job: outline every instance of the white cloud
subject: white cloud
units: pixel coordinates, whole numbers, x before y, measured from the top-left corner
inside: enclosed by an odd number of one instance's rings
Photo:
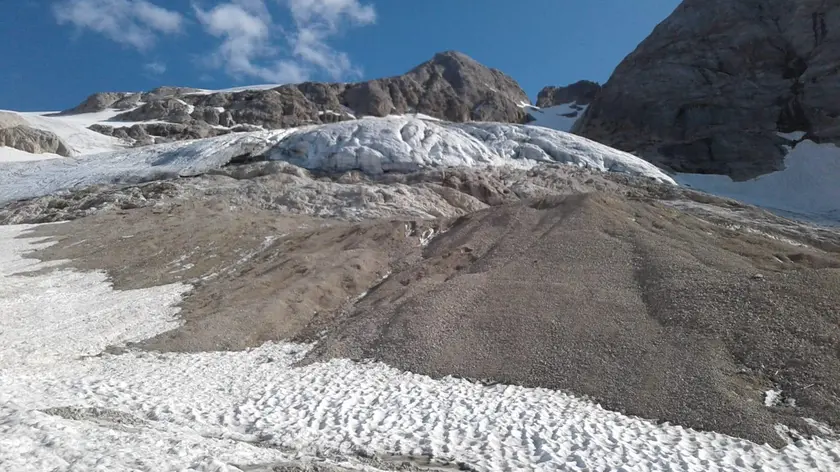
[[[346,19],[353,23],[360,25],[373,24],[376,20],[376,14],[374,8],[368,5],[363,5],[357,0],[285,0],[296,22],[306,26],[321,25],[332,31],[336,30],[342,21]]]
[[[146,50],[153,46],[160,34],[173,34],[181,31],[185,20],[180,13],[156,5],[145,0],[65,0],[53,5],[53,12],[59,24],[71,24],[80,29],[87,29],[98,33],[114,41],[134,47],[141,50]]]
[[[255,78],[266,81],[283,83],[304,81],[321,71],[334,80],[361,74],[346,53],[336,50],[329,44],[329,40],[339,34],[344,27],[369,25],[376,21],[376,13],[372,6],[364,5],[358,0],[277,0],[279,4],[288,8],[293,22],[293,28],[287,31],[275,23],[267,5],[264,0],[230,0],[207,10],[194,6],[197,16],[207,33],[223,40],[211,59],[216,66],[224,67],[227,72],[237,78]],[[288,45],[287,49],[277,47],[278,42]]]
[[[239,78],[251,77],[272,82],[297,82],[305,79],[306,75],[298,65],[286,60],[275,60],[267,65],[261,65],[259,60],[276,56],[277,52],[271,44],[273,24],[264,4],[259,0],[240,0],[239,2],[220,4],[208,11],[195,7],[196,15],[208,34],[220,38],[222,42],[211,60],[218,66],[222,66],[232,75]]]
[[[167,67],[165,63],[159,62],[151,62],[144,65],[144,69],[149,73],[153,75],[160,75],[166,73]]]

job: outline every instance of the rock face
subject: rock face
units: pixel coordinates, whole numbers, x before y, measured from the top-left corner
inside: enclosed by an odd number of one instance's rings
[[[578,105],[588,105],[594,101],[601,89],[601,85],[591,81],[583,80],[564,87],[549,86],[542,89],[538,94],[536,106],[542,108],[550,107],[564,104],[575,103]]]
[[[57,154],[66,157],[72,156],[72,152],[61,140],[58,136],[51,132],[20,125],[4,128],[0,128],[0,146],[4,146],[35,154],[48,153]]]
[[[131,97],[140,94],[135,94],[123,92],[103,92],[101,93],[96,93],[88,97],[84,102],[73,108],[61,112],[62,115],[68,115],[99,112],[109,108],[120,108],[124,106],[129,107],[131,102],[125,100]]]
[[[392,114],[421,113],[453,122],[484,121],[523,123],[526,116],[520,104],[530,103],[526,94],[513,79],[494,69],[487,68],[464,54],[448,51],[439,54],[403,75],[358,83],[307,83],[283,85],[273,89],[210,93],[199,89],[163,87],[141,94],[97,94],[64,114],[93,112],[119,106],[130,110],[116,116],[113,121],[164,121],[194,127],[221,127],[230,129],[244,125],[274,129],[351,120],[363,116],[386,116]],[[94,130],[107,133],[107,127],[97,126]],[[153,130],[145,129],[148,134],[154,135]]]
[[[782,168],[787,140],[777,136],[778,132],[805,131],[809,138],[823,142],[840,142],[840,3],[817,0],[686,0],[621,63],[574,131],[585,136],[622,149],[639,153],[650,160],[678,171],[727,174],[737,179],[749,178]]]

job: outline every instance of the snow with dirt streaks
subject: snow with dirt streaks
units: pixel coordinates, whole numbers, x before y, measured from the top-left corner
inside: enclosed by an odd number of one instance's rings
[[[412,171],[428,167],[477,166],[508,166],[529,167],[539,163],[556,163],[643,176],[674,184],[672,179],[653,165],[632,155],[574,135],[544,128],[495,123],[477,123],[461,124],[431,121],[412,117],[399,116],[380,118],[366,118],[338,123],[280,130],[230,134],[207,139],[163,144],[66,160],[0,164],[0,204],[12,200],[36,197],[79,186],[96,184],[138,182],[199,174],[226,164],[236,157],[245,155],[258,156],[273,160],[283,160],[308,169],[340,172],[354,169],[373,174],[391,171]]]
[[[748,181],[736,182],[727,176],[698,174],[678,174],[676,178],[680,184],[710,193],[731,198],[773,210],[778,210],[821,222],[831,222],[835,223],[840,221],[840,186],[837,181],[840,176],[840,148],[833,144],[819,144],[809,140],[805,140],[795,145],[786,157],[784,170],[764,175]],[[791,133],[790,137],[801,139],[802,133]]]
[[[0,204],[15,200],[47,195],[63,190],[99,184],[126,184],[198,175],[226,164],[232,159],[243,154],[264,152],[279,140],[287,131],[239,133],[201,140],[177,142],[78,157],[28,162],[18,162],[0,163]]]
[[[439,380],[395,370],[379,363],[356,363],[345,359],[295,368],[310,346],[272,343],[244,352],[166,354],[131,351],[121,355],[82,356],[122,338],[106,329],[101,316],[81,316],[95,300],[114,307],[102,316],[112,316],[115,325],[129,317],[164,331],[178,295],[183,288],[159,287],[146,294],[143,310],[121,300],[122,294],[137,295],[137,291],[114,292],[101,280],[61,282],[67,274],[42,271],[35,275],[16,275],[17,271],[45,268],[21,253],[44,242],[13,238],[30,227],[10,226],[0,230],[0,300],[26,300],[14,310],[0,310],[0,327],[13,320],[20,327],[5,333],[0,350],[24,342],[31,344],[29,359],[48,358],[51,363],[21,361],[14,355],[0,357],[0,469],[19,471],[153,470],[240,471],[275,463],[343,453],[345,465],[354,466],[355,454],[430,457],[442,463],[464,463],[477,470],[656,470],[705,471],[709,470],[778,471],[835,470],[840,466],[840,443],[823,439],[801,440],[780,450],[713,433],[705,433],[620,415],[560,392],[503,385],[485,386],[450,378]],[[73,317],[73,329],[84,336],[44,338],[40,327]],[[42,312],[24,311],[29,304],[50,308]],[[89,300],[83,301],[78,294],[87,292]]]

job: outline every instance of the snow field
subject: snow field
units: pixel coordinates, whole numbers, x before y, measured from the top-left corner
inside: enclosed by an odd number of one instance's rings
[[[563,104],[550,107],[541,108],[531,105],[522,104],[527,114],[535,120],[527,125],[531,126],[538,126],[566,132],[570,132],[575,124],[584,114],[589,105],[580,106],[581,110],[575,109],[576,103],[571,103]],[[565,116],[563,115],[576,114],[573,116]]]
[[[0,470],[28,471],[153,470],[238,471],[255,465],[342,452],[351,455],[360,452],[390,456],[426,456],[469,464],[479,470],[653,470],[664,471],[751,470],[834,470],[840,467],[840,444],[825,439],[803,440],[779,450],[714,433],[704,433],[619,415],[560,392],[501,385],[488,387],[452,378],[438,380],[393,369],[379,363],[356,363],[345,359],[295,368],[311,346],[272,342],[250,351],[182,354],[129,351],[125,354],[88,357],[110,344],[152,335],[174,327],[175,305],[188,286],[174,285],[143,290],[114,292],[101,275],[77,273],[64,269],[20,276],[19,271],[37,271],[51,266],[26,258],[24,252],[48,243],[30,239],[14,239],[32,226],[0,226],[0,377]],[[72,335],[58,335],[41,327],[57,325],[70,318]],[[23,345],[26,356],[7,352]]]
[[[57,154],[49,153],[43,153],[35,154],[9,147],[4,146],[0,146],[0,163],[7,162],[27,162],[51,159],[63,159],[64,157]]]
[[[840,148],[832,144],[819,144],[809,140],[805,140],[795,145],[785,159],[785,169],[750,180],[737,183],[727,176],[696,174],[679,174],[675,177],[679,184],[709,193],[727,197],[770,209],[807,216],[818,221],[840,222],[840,187],[837,183],[840,176]],[[790,138],[802,138],[802,133],[791,133]]]
[[[52,132],[57,136],[78,155],[92,154],[117,150],[125,148],[127,144],[118,139],[87,129],[91,125],[98,123],[111,125],[115,123],[107,121],[123,111],[116,110],[106,110],[102,112],[62,116],[47,116],[56,112],[18,113],[31,127]],[[119,126],[130,126],[130,123]]]

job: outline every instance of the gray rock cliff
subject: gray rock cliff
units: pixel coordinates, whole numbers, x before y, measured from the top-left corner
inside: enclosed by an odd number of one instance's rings
[[[542,108],[575,102],[579,105],[588,105],[594,101],[601,89],[601,85],[591,81],[583,80],[566,86],[561,87],[553,86],[549,86],[542,89],[539,93],[537,99],[536,106]]]
[[[809,138],[824,142],[840,143],[840,3],[821,0],[686,0],[621,63],[573,131],[612,146],[639,154],[653,162],[679,171],[726,174],[738,179],[746,179],[783,168],[786,141],[777,132],[806,131]]]

